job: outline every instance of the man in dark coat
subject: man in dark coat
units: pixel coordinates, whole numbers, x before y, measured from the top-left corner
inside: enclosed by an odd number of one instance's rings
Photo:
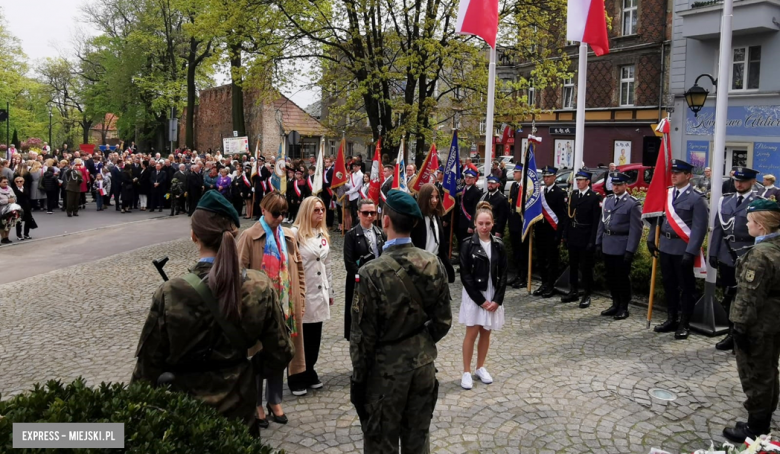
[[[517,209],[518,203],[522,203],[522,194],[519,190],[524,186],[521,184],[523,172],[523,164],[517,164],[513,170],[513,177],[514,181],[510,190],[510,197],[508,201],[509,210],[509,217],[508,222],[513,255],[518,273],[514,280],[508,284],[514,288],[518,289],[527,286],[529,241],[522,241],[523,218]]]
[[[114,197],[115,210],[120,212],[120,198],[122,190],[122,186],[121,182],[122,180],[120,167],[116,164],[112,164],[110,171],[112,184],[111,187],[111,192]]]
[[[491,175],[487,177],[487,186],[488,190],[481,196],[480,201],[487,201],[491,206],[493,210],[494,224],[491,233],[498,238],[502,238],[504,234],[509,215],[509,205],[506,197],[500,189],[500,178],[496,176]]]
[[[554,285],[559,275],[559,247],[565,227],[569,218],[567,214],[568,194],[554,183],[558,169],[551,166],[547,166],[541,169],[544,185],[541,190],[542,196],[550,210],[541,220],[534,224],[535,243],[537,247],[536,262],[541,275],[542,285],[533,292],[533,296],[542,296],[542,298],[549,298],[555,294]]]
[[[166,192],[167,172],[163,168],[162,164],[158,162],[155,169],[152,173],[151,179],[152,189],[152,194],[150,206],[150,211],[154,212],[155,209],[159,209],[159,212],[162,212],[164,205],[163,200]]]
[[[601,197],[589,188],[591,174],[581,169],[575,176],[577,187],[570,199],[568,213],[570,220],[566,227],[564,236],[569,254],[570,292],[562,297],[561,302],[573,302],[579,299],[578,269],[583,277],[584,293],[580,301],[579,308],[586,308],[590,306],[591,300],[590,296],[593,289],[593,273],[595,249],[597,230],[601,215]]]
[[[188,216],[191,216],[194,212],[201,197],[203,189],[203,177],[200,171],[200,164],[193,164],[186,178],[186,196],[187,200]]]
[[[138,155],[134,155],[133,158],[132,170],[132,174],[134,181],[134,185],[136,186],[133,191],[133,195],[132,206],[133,209],[138,209],[139,199],[140,194],[137,187],[140,183],[140,179],[142,168],[140,162],[140,158]]]
[[[476,187],[477,174],[472,169],[468,169],[464,172],[465,182],[465,186],[459,196],[457,202],[458,215],[457,216],[458,240],[459,244],[474,233],[474,222],[473,218],[476,211],[476,206],[482,196],[482,191]]]
[[[331,187],[334,172],[334,168],[332,158],[328,157],[324,160],[325,167],[323,173],[323,179],[321,196],[325,205],[326,213],[326,224],[327,228],[332,228],[334,220],[334,211],[330,209],[331,201],[333,197],[333,193]]]

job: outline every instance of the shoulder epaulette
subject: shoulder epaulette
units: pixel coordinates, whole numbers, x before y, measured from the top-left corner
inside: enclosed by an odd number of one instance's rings
[[[628,197],[635,201],[638,201],[637,197],[633,196],[634,195],[629,194]]]

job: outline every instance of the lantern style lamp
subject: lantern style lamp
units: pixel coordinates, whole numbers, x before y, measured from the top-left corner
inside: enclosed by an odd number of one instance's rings
[[[696,117],[703,107],[709,94],[709,91],[698,85],[698,81],[703,77],[707,77],[712,81],[713,86],[717,86],[717,80],[708,74],[702,74],[696,78],[693,86],[685,92],[684,96],[687,104]]]

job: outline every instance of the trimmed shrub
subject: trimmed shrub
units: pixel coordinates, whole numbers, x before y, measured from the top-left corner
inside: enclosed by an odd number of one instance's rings
[[[43,386],[35,384],[33,390],[6,401],[0,401],[0,447],[12,447],[12,424],[16,422],[66,422],[125,423],[125,452],[136,453],[180,453],[184,452],[241,453],[265,454],[274,452],[271,448],[249,434],[247,427],[240,421],[228,419],[220,415],[210,406],[182,393],[171,392],[163,388],[154,388],[144,383],[134,383],[129,386],[119,383],[103,383],[97,388],[89,388],[83,379],[79,378],[66,386],[58,380],[50,380]],[[106,452],[111,450],[97,449],[84,449],[78,451],[86,453]],[[35,453],[46,451],[42,449],[26,449],[19,452]]]

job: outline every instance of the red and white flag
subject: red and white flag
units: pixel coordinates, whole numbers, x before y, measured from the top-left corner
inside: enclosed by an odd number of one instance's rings
[[[431,183],[435,181],[435,172],[438,171],[439,165],[437,152],[435,144],[432,144],[430,149],[419,171],[410,184],[410,190],[414,193],[419,192],[422,186],[425,184]]]
[[[670,137],[669,138],[670,128],[668,119],[664,117],[655,130],[663,134],[660,150],[658,155],[653,177],[649,186],[642,211],[642,218],[649,218],[658,217],[663,215],[666,207],[667,189],[671,184],[671,165],[672,157]]]
[[[460,34],[466,34],[479,36],[483,39],[493,48],[495,48],[498,25],[498,10],[499,4],[498,0],[460,0],[455,31]]]
[[[596,55],[599,56],[609,53],[609,41],[607,33],[604,0],[568,0],[567,17],[567,40],[588,43],[591,47]]]
[[[384,175],[381,169],[381,136],[377,142],[370,175],[370,182],[368,190],[368,197],[372,199],[377,204],[379,203],[381,188],[384,181]]]

